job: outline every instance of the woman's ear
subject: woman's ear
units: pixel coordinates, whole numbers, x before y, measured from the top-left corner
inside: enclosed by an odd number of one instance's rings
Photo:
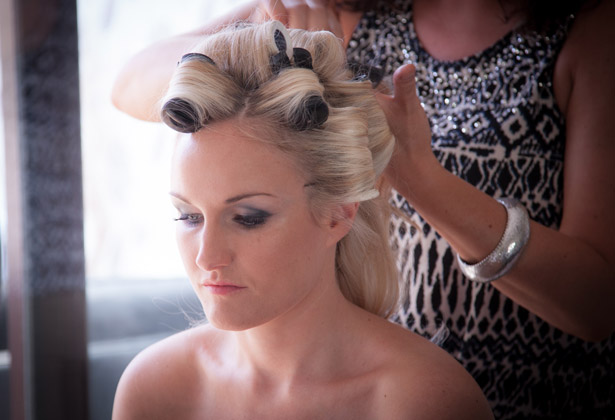
[[[328,227],[330,236],[327,246],[331,246],[337,244],[351,229],[360,204],[356,202],[354,203],[348,203],[335,206],[332,209]]]

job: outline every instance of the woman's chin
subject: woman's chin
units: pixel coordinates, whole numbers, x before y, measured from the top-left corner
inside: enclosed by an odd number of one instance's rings
[[[233,331],[243,331],[262,325],[265,321],[256,320],[254,316],[241,316],[235,313],[231,314],[222,314],[217,311],[210,311],[209,314],[206,310],[205,314],[209,324],[214,327],[220,330]]]

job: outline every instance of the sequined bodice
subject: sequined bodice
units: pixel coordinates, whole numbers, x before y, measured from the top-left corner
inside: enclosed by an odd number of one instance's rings
[[[560,25],[544,37],[525,30],[512,31],[486,50],[465,59],[450,62],[437,60],[423,49],[414,30],[411,0],[398,0],[393,6],[383,3],[375,10],[364,15],[354,33],[347,52],[349,60],[382,67],[387,75],[406,62],[416,64],[418,95],[430,120],[433,152],[445,168],[493,197],[515,197],[525,205],[532,219],[548,227],[557,228],[561,220],[563,199],[563,171],[565,147],[565,120],[556,103],[552,83],[555,64],[571,22]],[[607,397],[596,398],[594,378],[602,376],[606,366],[614,367],[615,339],[591,346],[554,328],[498,292],[493,286],[470,283],[459,271],[452,248],[399,194],[393,194],[393,203],[410,215],[412,223],[394,216],[391,223],[391,243],[398,253],[398,264],[405,289],[403,302],[395,320],[418,333],[431,337],[443,323],[449,328],[451,336],[443,346],[474,375],[492,404],[496,418],[547,418],[594,409],[598,413],[610,404]],[[559,354],[568,354],[567,364],[554,366],[553,359]],[[581,384],[582,393],[572,391],[575,383]],[[567,384],[563,392],[560,384]]]
[[[534,219],[549,227],[557,227],[561,221],[564,149],[565,145],[564,119],[555,101],[552,86],[552,79],[555,60],[567,33],[561,30],[548,37],[542,37],[532,33],[511,32],[495,44],[479,54],[453,62],[440,61],[429,55],[422,47],[415,32],[408,0],[397,2],[398,13],[392,9],[384,19],[375,13],[364,15],[364,30],[359,30],[350,42],[348,53],[350,59],[383,67],[388,75],[405,62],[416,63],[418,94],[429,117],[433,133],[432,146],[437,157],[447,169],[493,196],[514,196],[524,203]]]

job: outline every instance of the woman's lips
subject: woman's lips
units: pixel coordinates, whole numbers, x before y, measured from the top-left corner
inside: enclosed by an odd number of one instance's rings
[[[226,295],[237,292],[246,288],[242,287],[228,284],[215,284],[204,284],[202,285],[206,290],[212,294],[219,295]]]

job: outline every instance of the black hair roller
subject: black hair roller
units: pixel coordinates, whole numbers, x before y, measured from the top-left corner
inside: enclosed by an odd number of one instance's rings
[[[312,58],[310,52],[305,49],[301,48],[293,48],[293,59],[295,67],[309,69],[313,70]]]
[[[188,53],[184,55],[183,55],[178,63],[178,65],[188,61],[192,61],[195,60],[199,61],[213,65],[215,65],[215,62],[209,57],[203,54],[199,53]]]
[[[329,108],[323,98],[319,96],[314,95],[307,98],[304,102],[302,107],[298,109],[295,115],[291,118],[290,123],[292,127],[299,131],[303,131],[316,128],[320,128],[327,120],[329,115]]]
[[[172,98],[165,103],[161,111],[163,121],[170,127],[176,131],[183,133],[194,133],[198,131],[203,127],[203,123],[199,120],[198,115],[192,104],[185,100],[180,98]]]
[[[377,87],[382,81],[384,77],[384,71],[381,67],[373,66],[357,62],[348,62],[348,68],[353,72],[355,80],[363,81],[368,79],[372,84],[373,88]]]

